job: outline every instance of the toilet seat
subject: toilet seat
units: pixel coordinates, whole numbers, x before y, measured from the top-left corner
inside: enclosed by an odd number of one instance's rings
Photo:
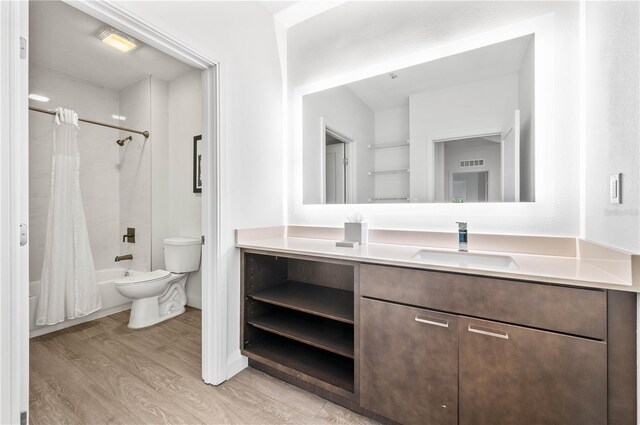
[[[160,269],[150,272],[138,273],[119,279],[114,282],[116,286],[131,286],[148,284],[153,283],[157,281],[163,280],[171,276],[171,272]]]

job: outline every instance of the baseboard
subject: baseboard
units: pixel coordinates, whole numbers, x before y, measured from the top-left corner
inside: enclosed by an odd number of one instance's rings
[[[248,367],[248,358],[240,354],[240,350],[238,350],[228,357],[227,368],[227,379],[231,378],[238,373]]]
[[[131,302],[127,303],[105,309],[102,309],[96,312],[83,317],[62,322],[54,325],[38,327],[30,331],[30,338],[32,338],[61,330],[83,323],[111,315],[123,311],[131,309]]]

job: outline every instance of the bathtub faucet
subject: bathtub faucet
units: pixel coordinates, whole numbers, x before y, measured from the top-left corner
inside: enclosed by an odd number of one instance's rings
[[[131,254],[125,254],[127,255],[117,256],[115,258],[115,262],[117,262],[125,260],[131,260],[133,259],[133,255]]]

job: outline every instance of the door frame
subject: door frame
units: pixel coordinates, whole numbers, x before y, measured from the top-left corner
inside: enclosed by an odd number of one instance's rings
[[[226,192],[222,183],[226,177],[223,158],[226,154],[226,115],[220,106],[225,104],[226,92],[226,67],[220,61],[195,50],[187,44],[166,34],[156,27],[131,13],[124,7],[116,3],[104,0],[81,2],[70,0],[63,1],[165,53],[202,71],[203,93],[203,148],[202,231],[205,242],[202,248],[202,378],[207,383],[217,385],[227,380],[227,285],[226,262],[221,243],[222,230],[225,222],[223,207],[226,203]]]
[[[20,423],[22,416],[28,411],[29,349],[28,257],[29,253],[28,243],[20,247],[20,223],[28,223],[28,167],[24,166],[28,161],[28,60],[21,58],[21,37],[28,33],[28,2],[0,2],[0,218],[0,342],[0,419],[0,423]]]
[[[28,60],[20,58],[20,37],[28,41],[28,2],[0,2],[0,133],[3,142],[0,149],[0,339],[0,423],[20,423],[22,412],[28,412],[29,337],[28,268],[28,245],[20,246],[19,224],[28,222]],[[202,377],[206,383],[218,385],[227,379],[227,263],[221,243],[221,237],[226,221],[222,206],[226,204],[227,194],[223,184],[227,175],[223,159],[226,155],[226,111],[220,107],[225,104],[227,73],[226,65],[197,51],[129,12],[122,5],[103,0],[88,2],[62,0],[70,5],[106,23],[124,31],[143,42],[202,71],[203,81],[203,154],[202,230],[205,242],[202,253]]]
[[[346,196],[346,204],[351,204],[356,202],[356,180],[357,161],[355,152],[356,140],[350,136],[336,129],[326,122],[325,117],[320,117],[320,135],[321,151],[320,160],[321,158],[320,174],[321,204],[326,204],[326,133],[328,132],[345,144],[345,154],[349,162],[345,172],[346,186],[345,184]]]

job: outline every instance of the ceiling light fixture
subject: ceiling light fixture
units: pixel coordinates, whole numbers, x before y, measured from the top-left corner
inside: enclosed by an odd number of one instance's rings
[[[104,27],[96,36],[105,44],[118,50],[123,52],[127,52],[137,47],[137,43],[136,40],[123,33],[118,31],[111,27]]]
[[[126,117],[125,116],[121,116],[114,114],[112,116],[113,120],[114,119],[122,121],[126,120]]]
[[[48,97],[32,93],[28,95],[28,97],[29,99],[34,100],[40,102],[49,102],[50,99]]]

